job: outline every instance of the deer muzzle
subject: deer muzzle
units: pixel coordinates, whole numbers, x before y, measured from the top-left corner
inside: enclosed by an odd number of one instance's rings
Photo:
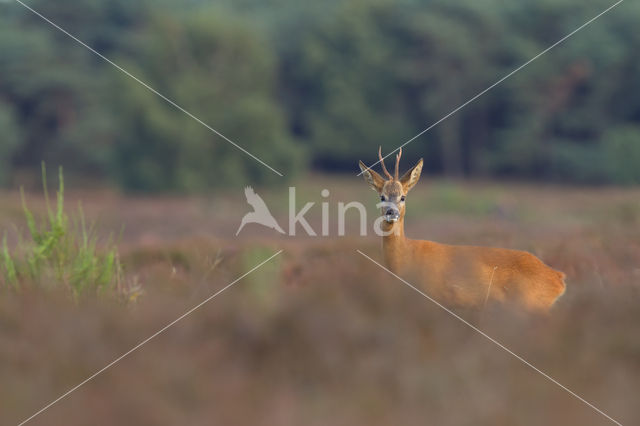
[[[384,215],[385,221],[389,222],[387,223],[392,223],[397,222],[400,216],[400,214],[397,208],[393,207],[388,207],[390,208],[387,208]]]

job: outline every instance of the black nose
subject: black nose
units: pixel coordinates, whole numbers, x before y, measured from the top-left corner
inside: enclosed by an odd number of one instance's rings
[[[395,215],[396,213],[396,211],[392,209],[389,209],[386,211],[386,215]]]

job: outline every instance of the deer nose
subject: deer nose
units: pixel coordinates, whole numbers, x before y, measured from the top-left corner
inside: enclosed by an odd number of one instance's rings
[[[397,213],[397,211],[391,208],[387,209],[387,210],[385,214],[389,216],[396,215]]]

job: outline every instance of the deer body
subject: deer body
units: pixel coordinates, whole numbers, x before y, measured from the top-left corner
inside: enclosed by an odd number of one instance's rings
[[[380,194],[383,206],[382,210],[385,220],[382,225],[384,262],[391,271],[422,286],[430,296],[449,305],[468,306],[482,306],[488,299],[517,303],[531,310],[548,310],[565,291],[564,274],[553,269],[529,252],[501,248],[447,245],[425,240],[415,240],[407,238],[404,232],[405,198],[408,191],[419,181],[422,165],[422,160],[399,179],[397,174],[401,150],[396,159],[396,169],[395,176],[390,175],[383,164],[383,170],[390,180],[383,178],[360,162],[360,166],[367,181]]]

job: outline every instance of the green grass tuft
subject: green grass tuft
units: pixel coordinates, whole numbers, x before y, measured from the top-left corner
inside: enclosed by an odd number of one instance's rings
[[[28,238],[19,237],[19,243],[12,254],[7,243],[6,234],[3,240],[2,255],[1,279],[12,288],[19,289],[25,285],[32,285],[52,288],[58,286],[62,286],[69,291],[74,299],[89,295],[114,294],[130,300],[123,285],[123,272],[116,245],[111,237],[104,247],[99,248],[97,235],[92,227],[87,227],[82,206],[78,207],[77,219],[70,221],[64,209],[64,180],[62,167],[58,168],[59,187],[57,193],[55,211],[51,206],[47,187],[45,163],[42,166],[43,183],[47,214],[46,219],[39,227],[33,214],[27,205],[24,192],[21,188],[22,205],[28,231]]]

